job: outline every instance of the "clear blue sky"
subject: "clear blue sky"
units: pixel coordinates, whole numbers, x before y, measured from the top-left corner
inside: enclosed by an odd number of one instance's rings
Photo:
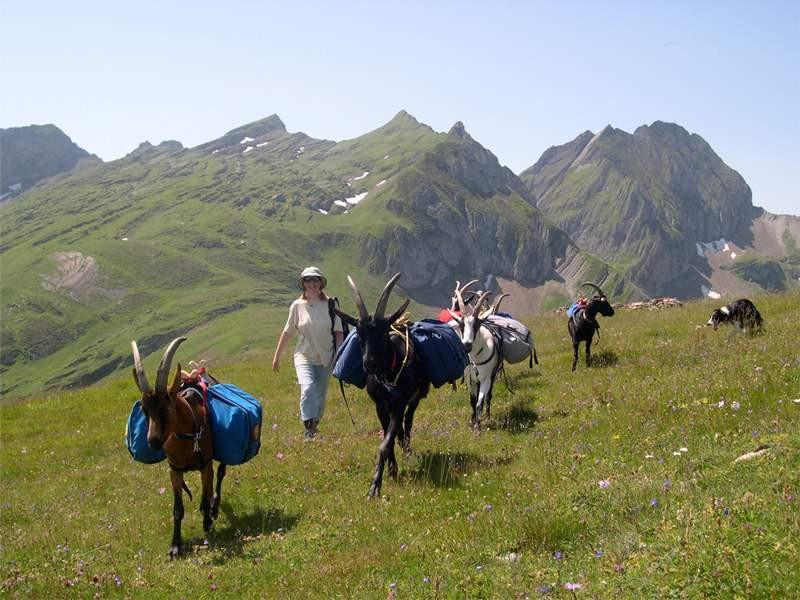
[[[597,132],[607,124],[630,132],[655,120],[674,122],[705,138],[726,163],[740,172],[753,189],[754,203],[774,212],[800,213],[800,1],[526,2],[380,2],[238,2],[149,2],[44,2],[0,0],[0,75],[0,127],[54,123],[79,145],[107,161],[121,157],[143,141],[178,140],[188,147],[215,138],[239,125],[277,113],[290,130],[337,141],[355,137],[381,126],[402,108],[440,132],[461,119],[471,135],[517,173],[534,163],[548,146],[563,144],[588,129]]]

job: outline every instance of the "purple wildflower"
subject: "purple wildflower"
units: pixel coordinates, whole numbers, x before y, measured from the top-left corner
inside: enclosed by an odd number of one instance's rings
[[[560,550],[555,552],[554,553],[553,555],[556,560],[562,560],[563,556],[562,550],[561,552]]]
[[[656,507],[658,506],[658,502],[656,498],[652,498],[650,502],[650,506],[652,507]]]
[[[611,488],[611,484],[610,480],[599,480],[598,483],[599,487],[603,489]]]
[[[567,582],[566,584],[565,582],[564,588],[568,590],[577,590],[582,588],[582,584],[578,583]]]
[[[594,557],[596,558],[600,558],[603,556],[603,552],[600,550],[596,550],[594,553]]]

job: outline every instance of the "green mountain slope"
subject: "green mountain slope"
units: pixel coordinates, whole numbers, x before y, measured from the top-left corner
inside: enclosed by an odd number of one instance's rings
[[[2,269],[2,393],[16,395],[54,387],[89,384],[130,365],[129,341],[136,338],[144,354],[158,350],[169,337],[190,333],[188,352],[220,359],[272,345],[284,321],[287,305],[296,294],[295,276],[304,265],[317,264],[327,272],[332,293],[342,296],[346,310],[351,303],[344,277],[352,273],[366,296],[376,294],[391,273],[403,271],[399,292],[430,306],[447,302],[455,280],[493,275],[535,285],[558,277],[557,265],[580,253],[563,233],[549,225],[528,199],[521,181],[457,125],[447,134],[437,133],[402,111],[385,126],[353,140],[337,143],[287,131],[277,115],[243,126],[196,148],[184,148],[179,142],[144,143],[121,160],[87,167],[25,194],[1,209],[3,236],[0,257]]]
[[[571,237],[583,249],[596,254],[626,273],[632,281],[650,295],[672,294],[690,297],[697,296],[710,274],[709,264],[697,251],[697,245],[719,239],[730,240],[742,247],[752,246],[753,237],[750,229],[759,212],[752,205],[751,192],[743,178],[723,162],[700,136],[689,133],[678,125],[657,121],[650,126],[641,126],[632,134],[608,126],[595,136],[586,131],[570,143],[549,149],[538,162],[520,175],[539,208]]]

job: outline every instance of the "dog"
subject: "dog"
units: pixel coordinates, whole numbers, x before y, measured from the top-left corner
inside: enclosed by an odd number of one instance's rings
[[[762,333],[763,321],[762,317],[753,303],[747,299],[739,299],[727,305],[714,310],[706,325],[712,326],[715,331],[721,323],[726,323],[734,325],[736,329],[734,331],[743,331],[752,335],[756,333]]]

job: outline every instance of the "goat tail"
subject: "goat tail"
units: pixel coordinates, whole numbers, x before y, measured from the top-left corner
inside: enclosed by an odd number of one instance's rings
[[[194,501],[193,500],[192,494],[185,481],[183,481],[182,484],[183,491],[185,491],[189,497],[190,501]]]
[[[533,346],[533,355],[534,363],[538,365],[538,358],[536,352],[535,346]]]

